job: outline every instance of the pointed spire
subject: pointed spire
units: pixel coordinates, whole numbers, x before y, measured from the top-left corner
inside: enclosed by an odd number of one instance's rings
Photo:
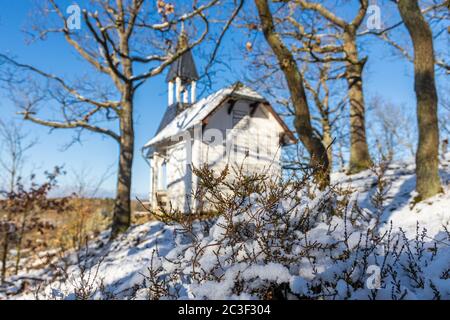
[[[166,82],[170,82],[174,81],[178,76],[183,83],[187,83],[198,80],[199,77],[191,50],[188,50],[183,54],[175,61],[171,65],[169,72],[166,78]],[[182,23],[181,30],[177,45],[177,52],[181,50],[185,50],[189,45],[189,41],[188,36],[184,28],[184,23]]]

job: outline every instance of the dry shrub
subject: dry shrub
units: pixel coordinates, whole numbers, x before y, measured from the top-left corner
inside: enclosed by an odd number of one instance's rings
[[[178,211],[164,212],[158,217],[178,227],[176,247],[164,257],[154,258],[147,277],[146,290],[150,299],[199,298],[204,299],[256,298],[263,299],[403,299],[419,297],[431,299],[450,298],[450,293],[447,284],[449,280],[450,252],[447,241],[429,239],[426,232],[418,227],[416,239],[409,239],[402,230],[395,231],[391,228],[381,228],[379,216],[358,207],[353,191],[337,186],[331,186],[323,191],[318,191],[311,181],[311,172],[305,172],[302,178],[283,180],[260,173],[247,174],[239,170],[230,180],[228,168],[218,173],[206,167],[194,170],[202,184],[201,201],[206,200],[220,217],[208,220],[197,220]],[[384,185],[380,187],[373,199],[378,206],[375,210],[381,210]],[[377,181],[383,182],[384,171],[381,167]],[[370,276],[373,272],[377,273],[374,281]]]
[[[86,242],[95,238],[110,226],[113,201],[109,199],[98,199],[80,198],[75,195],[56,198],[48,195],[57,189],[57,179],[60,175],[65,173],[60,167],[56,167],[53,171],[45,173],[46,180],[42,183],[37,183],[34,175],[30,178],[29,186],[25,186],[20,178],[13,192],[4,193],[3,198],[0,202],[0,226],[1,282],[6,283],[7,277],[20,273],[20,276],[8,279],[8,281],[18,282],[18,286],[25,283],[40,283],[41,279],[31,278],[25,274],[29,269],[42,269],[50,266],[57,261],[63,261],[65,256],[74,250],[83,250]],[[60,268],[54,272],[55,278],[62,276],[63,273]]]
[[[78,250],[83,249],[84,245],[87,240],[91,240],[98,236],[100,233],[108,228],[111,222],[111,214],[113,205],[113,201],[108,199],[94,199],[73,197],[70,202],[71,204],[71,210],[67,211],[59,223],[59,227],[56,233],[53,237],[54,241],[53,246],[60,248],[70,249],[74,248]]]
[[[14,275],[18,273],[24,248],[30,251],[35,251],[41,246],[45,247],[48,245],[44,242],[37,242],[34,238],[44,235],[47,230],[56,228],[53,223],[43,220],[42,213],[50,211],[60,214],[66,211],[69,207],[68,198],[49,198],[48,195],[57,185],[57,178],[61,173],[61,168],[56,167],[52,172],[45,172],[46,181],[42,183],[35,182],[35,176],[30,177],[30,187],[26,187],[19,179],[15,189],[9,192],[5,193],[5,199],[0,202],[0,210],[3,214],[3,218],[0,221],[0,225],[2,248],[2,259],[1,282],[4,283],[8,270],[8,256],[14,251],[15,259],[12,267]]]

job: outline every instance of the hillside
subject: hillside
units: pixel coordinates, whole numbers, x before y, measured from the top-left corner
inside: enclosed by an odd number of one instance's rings
[[[108,233],[104,232],[84,250],[72,253],[48,268],[24,272],[8,279],[10,285],[0,294],[0,298],[48,298],[53,299],[100,298],[129,299],[169,298],[243,299],[273,296],[280,293],[277,288],[282,287],[286,292],[283,297],[293,299],[302,297],[340,299],[395,298],[409,299],[432,298],[450,299],[450,153],[441,165],[441,177],[445,192],[426,201],[414,205],[414,165],[410,163],[390,164],[384,175],[383,205],[379,219],[378,235],[388,234],[379,241],[366,237],[367,230],[373,227],[373,217],[379,209],[373,200],[379,190],[376,173],[368,171],[349,177],[342,173],[333,174],[333,184],[345,188],[352,188],[351,200],[345,212],[351,215],[355,206],[359,207],[360,216],[370,216],[366,220],[356,217],[350,225],[345,217],[318,218],[310,223],[312,227],[303,233],[291,238],[292,248],[277,256],[274,252],[252,256],[263,246],[261,238],[248,236],[244,242],[223,242],[223,231],[227,223],[223,218],[211,222],[205,232],[197,232],[198,239],[194,241],[189,234],[177,232],[178,227],[155,221],[132,227],[124,236],[108,244]],[[380,266],[382,287],[377,290],[367,287],[368,265]],[[298,212],[306,209],[311,212],[317,208],[323,193],[314,200],[302,205],[292,217],[292,221],[298,218]],[[219,242],[223,243],[217,251],[209,248]],[[201,252],[192,249],[194,242],[197,247],[203,245]],[[313,242],[320,242],[323,248],[314,247]],[[289,239],[281,239],[279,247],[285,249],[283,242]],[[198,254],[198,259],[192,263],[194,253]],[[363,260],[367,262],[363,269],[359,262]],[[261,295],[269,289],[271,296]],[[239,291],[235,284],[242,280]],[[244,217],[239,222],[246,226]],[[374,245],[366,245],[371,241],[376,241]],[[161,292],[155,294],[155,288],[159,288]],[[290,205],[282,202],[284,208]],[[314,264],[309,260],[314,256]]]

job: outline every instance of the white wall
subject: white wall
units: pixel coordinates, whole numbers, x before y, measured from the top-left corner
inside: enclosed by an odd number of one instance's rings
[[[281,152],[279,141],[279,137],[283,130],[271,113],[266,110],[261,104],[250,118],[250,115],[233,127],[233,111],[250,113],[250,103],[245,101],[240,101],[235,104],[232,112],[228,115],[228,103],[211,115],[205,128],[202,146],[202,161],[206,162],[216,170],[221,170],[226,164],[239,166],[243,164],[250,169],[255,168],[260,171],[269,167],[279,170],[279,163]],[[208,135],[212,130],[213,136],[217,135],[225,137],[223,143],[218,145]]]
[[[180,142],[170,148],[167,152],[167,191],[169,199],[171,202],[173,207],[182,210],[187,210],[186,205],[187,205],[186,200],[190,195],[191,189],[191,176],[190,171],[187,167],[188,163],[187,153],[186,151],[185,142]]]

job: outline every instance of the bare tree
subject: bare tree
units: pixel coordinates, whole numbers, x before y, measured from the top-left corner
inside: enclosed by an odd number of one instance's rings
[[[30,139],[29,135],[23,131],[21,127],[15,122],[6,123],[0,120],[0,167],[2,170],[2,178],[4,182],[4,187],[0,188],[0,195],[6,199],[17,191],[17,187],[27,158],[27,152],[37,143],[37,139]],[[1,258],[2,262],[1,276],[0,283],[4,283],[6,272],[7,256],[12,235],[17,229],[16,225],[11,222],[12,215],[11,211],[7,211],[5,217],[0,217],[0,232],[2,235],[2,254]]]
[[[305,90],[303,76],[299,69],[292,53],[283,42],[279,34],[275,28],[273,16],[267,0],[255,0],[256,5],[263,33],[268,44],[277,58],[279,67],[283,73],[288,86],[292,103],[294,107],[295,117],[294,125],[301,141],[310,154],[311,164],[317,170],[315,177],[321,189],[328,185],[330,181],[329,162],[326,149],[320,138],[314,131],[311,122],[311,117]]]
[[[30,137],[29,133],[24,132],[22,128],[15,122],[6,123],[0,120],[0,150],[1,154],[0,161],[0,167],[3,171],[1,177],[4,181],[5,185],[5,190],[0,190],[4,192],[13,192],[24,167],[27,157],[27,153],[31,148],[37,144],[37,139]]]
[[[6,275],[9,251],[12,244],[15,244],[15,263],[14,272],[17,276],[20,267],[20,263],[22,255],[22,250],[25,244],[25,237],[30,231],[39,230],[43,233],[46,228],[52,228],[53,224],[45,224],[42,220],[42,213],[50,209],[57,213],[61,213],[66,211],[70,208],[68,198],[53,198],[48,195],[57,185],[57,179],[59,175],[63,173],[60,167],[55,167],[53,171],[49,172],[45,172],[45,180],[41,183],[36,183],[36,177],[33,173],[29,179],[27,187],[19,180],[14,191],[4,193],[4,200],[0,202],[0,212],[5,213],[4,217],[0,217],[0,235],[2,236],[0,240],[2,252],[1,256],[2,266],[0,277],[0,283],[4,283]]]
[[[370,115],[371,123],[368,127],[369,136],[374,142],[379,154],[386,159],[391,160],[398,156],[401,157],[414,157],[416,153],[416,135],[417,129],[414,123],[413,115],[405,106],[386,101],[379,96],[375,96],[369,103]]]
[[[399,0],[398,5],[399,11],[412,40],[414,49],[415,86],[415,90],[417,101],[417,112],[419,132],[419,136],[418,147],[416,157],[416,173],[417,179],[416,190],[418,193],[418,201],[426,199],[442,191],[439,175],[438,167],[439,163],[439,130],[437,112],[438,100],[435,82],[433,36],[430,28],[423,16],[417,0]]]
[[[134,147],[134,99],[136,92],[147,80],[160,74],[173,62],[186,52],[201,43],[207,36],[210,30],[210,25],[206,13],[218,4],[220,0],[191,1],[191,5],[180,2],[176,5],[163,1],[130,0],[104,1],[96,0],[89,3],[87,8],[81,12],[82,28],[78,30],[72,28],[65,16],[65,11],[53,0],[47,0],[48,7],[40,13],[50,20],[46,13],[54,12],[58,18],[53,25],[35,25],[33,29],[37,38],[42,39],[52,34],[57,34],[63,37],[70,46],[89,66],[91,75],[73,80],[50,73],[28,64],[21,63],[6,55],[0,57],[10,65],[21,70],[22,79],[10,81],[16,88],[10,90],[20,95],[29,92],[28,96],[20,101],[21,112],[26,120],[55,129],[75,129],[78,133],[86,130],[112,138],[118,143],[119,149],[117,188],[112,229],[112,238],[128,229],[130,221],[131,202],[130,198]],[[180,35],[180,25],[189,25],[192,41],[184,46],[175,47],[175,41]],[[48,110],[51,106],[55,107],[59,115],[57,120],[46,118],[39,111]],[[36,83],[32,90],[23,89],[30,83]],[[36,99],[38,90],[43,93],[44,99]],[[218,14],[226,15],[228,11],[219,11]],[[44,81],[37,81],[35,77],[41,77]],[[30,73],[29,77],[25,78],[24,72]]]
[[[326,63],[322,64],[316,64],[317,72],[308,72],[306,63],[304,72],[305,76],[304,83],[307,90],[311,94],[314,105],[317,111],[317,116],[312,118],[320,123],[321,130],[320,135],[322,139],[322,142],[326,148],[329,162],[329,170],[332,171],[333,165],[333,144],[335,140],[333,136],[337,122],[342,115],[347,99],[347,95],[345,95],[341,98],[333,99],[335,97],[339,97],[335,89],[337,79],[333,78],[330,63]]]
[[[113,169],[113,165],[111,165],[106,168],[102,174],[97,176],[93,175],[92,171],[88,166],[83,166],[79,169],[71,169],[72,180],[74,184],[74,191],[76,196],[84,198],[87,197],[95,197],[98,195],[101,188],[108,179],[114,174]]]
[[[363,90],[363,70],[368,57],[360,58],[357,45],[357,32],[363,21],[366,15],[368,7],[368,0],[359,0],[359,7],[356,15],[350,23],[338,16],[331,10],[327,8],[323,4],[304,0],[296,0],[295,2],[304,10],[315,12],[325,19],[326,23],[325,27],[316,27],[317,22],[314,20],[309,31],[300,23],[291,16],[290,20],[297,28],[294,37],[302,41],[303,45],[299,50],[310,53],[315,61],[324,62],[333,62],[342,61],[345,65],[345,77],[347,81],[348,89],[348,95],[350,106],[350,150],[349,173],[356,173],[369,168],[372,163],[369,152],[366,135],[365,116],[365,104]],[[322,28],[332,31],[327,34],[316,31]],[[326,43],[323,41],[325,38],[334,39]],[[322,53],[328,55],[327,57],[321,57]]]
[[[450,19],[450,0],[429,0],[420,2],[422,14],[428,23],[432,31],[434,40],[436,42],[443,38],[444,46],[443,44],[444,52],[438,52],[435,47],[435,57],[434,61],[437,67],[448,74],[450,73],[450,63],[447,61],[448,59],[447,45],[445,36],[449,34],[448,22]],[[402,19],[400,21],[394,22],[380,30],[365,30],[359,33],[357,36],[374,35],[389,45],[399,54],[411,62],[413,62],[414,58],[408,45],[403,43],[394,37],[392,34],[405,24]]]

